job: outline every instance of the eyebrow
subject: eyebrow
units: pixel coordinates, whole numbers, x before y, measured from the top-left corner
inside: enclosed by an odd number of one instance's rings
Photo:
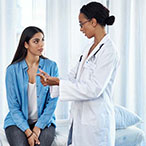
[[[44,38],[39,39],[41,38],[32,38],[32,40],[40,40],[45,38],[43,37]]]
[[[34,40],[39,40],[39,38],[31,38]]]

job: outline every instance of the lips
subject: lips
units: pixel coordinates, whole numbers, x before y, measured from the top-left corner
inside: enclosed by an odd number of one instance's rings
[[[86,33],[84,32],[83,33],[86,37]]]
[[[37,50],[41,52],[43,51],[43,48],[41,48],[39,49]]]

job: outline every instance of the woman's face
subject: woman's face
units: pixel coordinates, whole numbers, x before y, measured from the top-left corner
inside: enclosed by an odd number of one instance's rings
[[[88,19],[87,19],[83,13],[80,13],[79,16],[80,29],[81,33],[82,31],[84,35],[85,33],[85,36],[89,37],[87,38],[92,38],[94,35],[94,29],[92,25],[92,22]]]
[[[40,32],[36,33],[29,41],[29,43],[25,42],[25,48],[27,48],[27,54],[30,54],[34,56],[41,56],[44,48],[43,49],[44,45],[44,35]]]

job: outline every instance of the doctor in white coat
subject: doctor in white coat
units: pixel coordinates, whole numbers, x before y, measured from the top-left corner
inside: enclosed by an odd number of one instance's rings
[[[112,41],[109,36],[105,31],[105,25],[113,25],[115,18],[114,16],[109,16],[109,10],[101,4],[97,2],[92,2],[80,8],[79,20],[80,26],[80,30],[84,35],[90,39],[94,37],[94,41],[92,45],[86,50],[84,52],[81,56],[78,63],[74,69],[70,72],[68,80],[62,80],[58,78],[48,76],[44,71],[40,70],[39,76],[41,77],[41,81],[44,86],[49,85],[54,85],[58,85],[59,89],[60,99],[67,101],[73,101],[71,110],[72,126],[72,146],[114,146],[115,138],[115,125],[114,108],[112,102],[112,92],[119,61],[118,53]],[[51,96],[55,96],[55,91]]]

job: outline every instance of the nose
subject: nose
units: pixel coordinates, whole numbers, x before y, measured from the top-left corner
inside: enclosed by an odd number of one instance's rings
[[[42,47],[44,46],[44,41],[40,41],[39,46]]]
[[[80,27],[80,31],[83,32],[83,27]]]

